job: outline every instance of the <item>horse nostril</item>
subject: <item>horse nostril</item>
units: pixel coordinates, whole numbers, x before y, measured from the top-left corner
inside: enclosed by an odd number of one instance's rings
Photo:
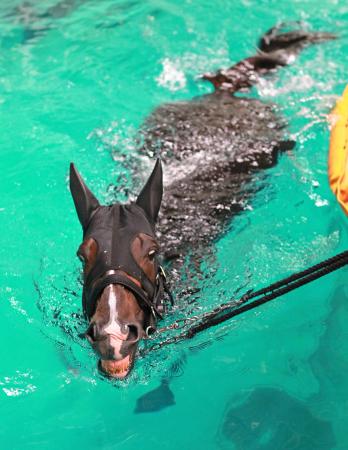
[[[98,328],[96,324],[97,323],[91,322],[85,334],[87,338],[90,342],[94,342],[97,340],[98,334]]]
[[[139,335],[138,328],[137,326],[132,324],[128,324],[127,326],[128,330],[128,334],[127,341],[131,341],[135,342],[139,340]]]

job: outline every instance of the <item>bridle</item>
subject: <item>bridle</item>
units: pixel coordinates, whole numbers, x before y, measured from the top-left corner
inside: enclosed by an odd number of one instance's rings
[[[93,309],[95,309],[97,301],[104,289],[109,285],[116,284],[123,286],[131,292],[139,302],[141,307],[150,311],[152,320],[148,326],[146,326],[146,330],[150,328],[154,331],[158,319],[163,319],[163,315],[165,311],[165,303],[164,294],[167,294],[171,304],[174,304],[173,296],[167,284],[166,275],[162,266],[156,261],[157,274],[154,283],[147,279],[145,289],[139,286],[128,277],[119,271],[114,269],[108,270],[101,276],[96,279],[90,279],[87,277],[84,287],[83,300],[84,306],[87,316],[91,317],[91,309],[87,311],[87,305],[91,305]]]

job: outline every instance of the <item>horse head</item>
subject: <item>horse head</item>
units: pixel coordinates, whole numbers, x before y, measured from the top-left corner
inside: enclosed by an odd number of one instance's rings
[[[155,331],[157,321],[163,310],[163,301],[164,277],[162,269],[158,262],[157,255],[159,247],[155,237],[155,225],[160,207],[163,191],[161,163],[158,159],[152,173],[135,202],[127,204],[115,204],[108,206],[102,206],[86,185],[73,164],[70,167],[70,189],[83,231],[83,241],[77,253],[83,264],[83,310],[89,322],[85,335],[99,357],[99,367],[102,372],[114,378],[123,379],[129,374],[133,366],[139,342]]]

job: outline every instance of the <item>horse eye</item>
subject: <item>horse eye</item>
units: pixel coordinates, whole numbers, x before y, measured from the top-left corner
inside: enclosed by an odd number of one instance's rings
[[[148,258],[151,260],[153,260],[156,253],[156,250],[150,250],[148,254]]]
[[[82,254],[78,252],[77,255],[80,261],[84,264],[85,263],[85,259],[83,255]]]

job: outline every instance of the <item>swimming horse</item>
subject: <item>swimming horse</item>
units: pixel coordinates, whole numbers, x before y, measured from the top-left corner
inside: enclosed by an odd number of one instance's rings
[[[283,140],[284,122],[277,117],[272,106],[255,99],[233,96],[236,92],[249,88],[258,81],[259,77],[289,63],[298,52],[308,45],[334,39],[333,34],[300,30],[286,31],[282,25],[270,30],[260,39],[258,54],[245,59],[228,69],[202,76],[213,84],[215,91],[187,102],[170,103],[159,107],[149,116],[141,130],[142,152],[153,155],[160,150],[169,178],[162,203],[162,166],[158,159],[151,175],[134,203],[101,206],[72,163],[70,171],[70,189],[83,230],[83,241],[77,253],[84,265],[83,309],[89,322],[86,337],[99,357],[99,368],[105,375],[122,380],[130,373],[134,363],[139,342],[152,334],[164,310],[163,299],[167,281],[158,260],[159,246],[157,236],[165,250],[166,259],[180,258],[188,252],[204,255],[204,249],[221,233],[233,214],[241,210],[243,202],[250,195],[253,176],[257,171],[271,167],[276,163],[279,152],[293,147],[294,143]],[[161,204],[162,216],[156,235],[155,228]]]

